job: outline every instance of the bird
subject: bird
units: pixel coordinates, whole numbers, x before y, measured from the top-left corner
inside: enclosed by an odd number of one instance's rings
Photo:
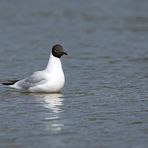
[[[33,74],[23,79],[19,80],[9,80],[2,83],[2,84],[23,92],[38,93],[57,93],[61,91],[61,90],[64,86],[65,82],[65,78],[61,62],[61,60],[60,60],[63,55],[68,55],[64,50],[63,46],[59,44],[55,44],[54,46],[53,44],[52,50],[50,54],[49,60],[47,65],[45,69],[43,70],[34,72]]]

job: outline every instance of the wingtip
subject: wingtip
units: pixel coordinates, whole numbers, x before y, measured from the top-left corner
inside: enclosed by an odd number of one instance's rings
[[[0,84],[5,85],[12,85],[16,83],[16,82],[20,80],[8,80],[3,82]]]

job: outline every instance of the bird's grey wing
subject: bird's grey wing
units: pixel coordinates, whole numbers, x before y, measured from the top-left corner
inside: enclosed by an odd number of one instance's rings
[[[18,82],[18,85],[23,88],[26,89],[30,88],[28,87],[33,87],[41,84],[46,83],[47,78],[46,80],[46,74],[44,72],[40,71],[34,73],[32,73],[34,74]]]

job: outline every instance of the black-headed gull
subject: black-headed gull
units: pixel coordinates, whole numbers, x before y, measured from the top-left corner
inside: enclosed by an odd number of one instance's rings
[[[58,44],[57,44],[52,47],[52,51],[49,58],[49,61],[46,68],[45,69],[41,71],[37,71],[32,74],[32,75],[21,80],[15,80],[9,81],[11,80],[1,83],[4,85],[6,85],[12,88],[14,88],[24,92],[36,92],[49,93],[53,93],[60,92],[60,91],[63,87],[65,82],[65,78],[60,59],[63,55],[67,55],[62,46]]]

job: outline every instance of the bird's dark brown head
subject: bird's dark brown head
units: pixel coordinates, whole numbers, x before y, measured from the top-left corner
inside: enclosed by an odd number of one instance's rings
[[[52,55],[58,58],[60,58],[64,55],[69,55],[65,52],[64,51],[63,47],[59,44],[57,44],[53,46],[52,49]]]

